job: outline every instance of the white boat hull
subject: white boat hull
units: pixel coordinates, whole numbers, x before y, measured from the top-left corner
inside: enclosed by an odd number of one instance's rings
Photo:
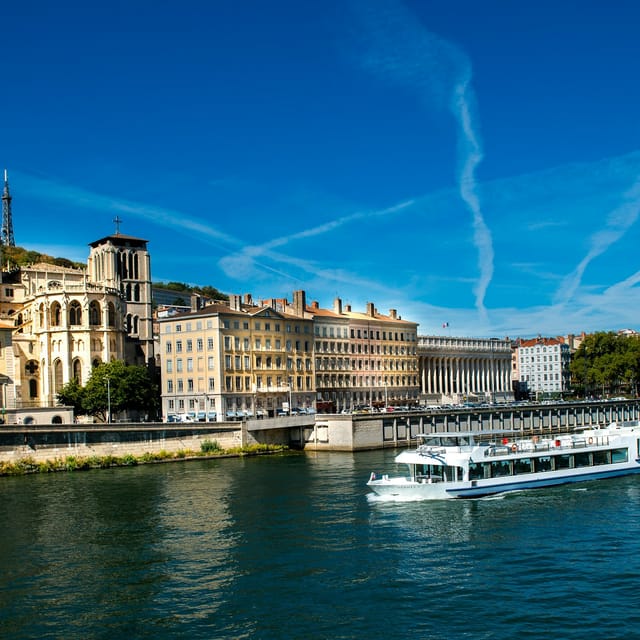
[[[367,485],[375,494],[385,499],[403,501],[460,498],[477,498],[494,494],[623,476],[640,472],[640,424],[636,421],[621,426],[614,423],[605,428],[587,429],[580,432],[543,438],[534,436],[529,439],[502,437],[495,442],[487,439],[486,434],[478,434],[483,442],[475,442],[475,432],[422,434],[418,437],[423,443],[415,449],[405,451],[396,456],[396,464],[407,464],[410,472],[408,476],[372,475]]]
[[[466,482],[445,482],[429,483],[415,482],[405,477],[393,477],[386,479],[370,480],[366,485],[378,496],[399,501],[432,500],[458,498],[478,498],[499,493],[547,487],[623,476],[640,472],[640,463],[636,461],[626,468],[602,469],[576,470],[573,474],[561,473],[530,474],[527,478],[518,479],[513,477],[501,479],[481,480]]]

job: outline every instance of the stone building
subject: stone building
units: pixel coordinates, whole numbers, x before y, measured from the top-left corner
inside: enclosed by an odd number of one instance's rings
[[[418,342],[419,367],[423,401],[429,404],[462,404],[466,402],[502,402],[512,400],[512,374],[511,343],[509,339],[497,339],[437,336],[420,336]]]
[[[292,407],[309,408],[314,405],[313,368],[313,328],[311,320],[279,311],[267,304],[253,304],[250,296],[245,296],[244,303],[238,295],[231,295],[228,303],[212,303],[194,311],[158,318],[162,374],[162,411],[164,417],[177,416],[200,420],[221,420],[255,416],[273,416]]]
[[[570,389],[570,372],[569,368],[571,355],[569,345],[562,337],[556,338],[547,338],[539,337],[531,340],[518,340],[516,349],[520,382],[526,386],[530,392],[537,395],[546,394],[559,394]]]
[[[0,290],[0,318],[13,324],[11,351],[5,353],[4,359],[6,382],[4,390],[9,421],[44,421],[32,415],[35,409],[57,407],[57,392],[74,377],[83,385],[88,381],[93,367],[102,362],[121,360],[131,364],[153,364],[152,309],[150,263],[145,241],[116,233],[92,244],[87,269],[41,263],[2,272],[2,284]],[[9,348],[3,341],[3,349]]]

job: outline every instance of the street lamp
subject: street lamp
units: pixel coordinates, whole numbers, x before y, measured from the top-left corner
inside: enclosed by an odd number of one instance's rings
[[[384,384],[385,404],[385,411],[387,410],[388,406],[388,381],[385,377]]]
[[[107,384],[107,423],[111,424],[111,401],[110,382],[110,378],[108,377],[106,378]]]
[[[289,408],[288,415],[292,416],[292,376],[289,376],[288,380],[288,384],[289,390],[288,388],[289,400]]]

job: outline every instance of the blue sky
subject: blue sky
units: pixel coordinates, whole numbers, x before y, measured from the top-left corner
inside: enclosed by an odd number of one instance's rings
[[[638,233],[640,202],[640,39],[637,34],[640,6],[635,2],[522,2],[457,0],[208,1],[48,2],[26,0],[3,7],[2,68],[2,163],[9,171],[17,245],[85,262],[89,243],[115,231],[114,217],[122,218],[121,232],[149,240],[154,280],[210,285],[228,293],[252,293],[254,298],[284,297],[299,289],[329,308],[336,296],[362,311],[370,300],[383,313],[394,307],[404,318],[420,322],[420,334],[524,337],[640,327]]]

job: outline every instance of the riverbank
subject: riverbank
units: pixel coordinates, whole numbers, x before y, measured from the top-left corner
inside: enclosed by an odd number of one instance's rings
[[[217,442],[204,440],[199,451],[183,449],[173,451],[163,450],[156,452],[146,452],[141,455],[136,455],[129,453],[119,456],[109,454],[105,455],[91,455],[87,456],[77,455],[40,459],[27,455],[12,461],[0,461],[0,476],[15,476],[39,473],[66,472],[81,471],[119,467],[128,467],[146,464],[173,462],[179,461],[252,456],[281,453],[288,451],[288,447],[281,445],[270,445],[258,444],[228,449],[221,449]]]

